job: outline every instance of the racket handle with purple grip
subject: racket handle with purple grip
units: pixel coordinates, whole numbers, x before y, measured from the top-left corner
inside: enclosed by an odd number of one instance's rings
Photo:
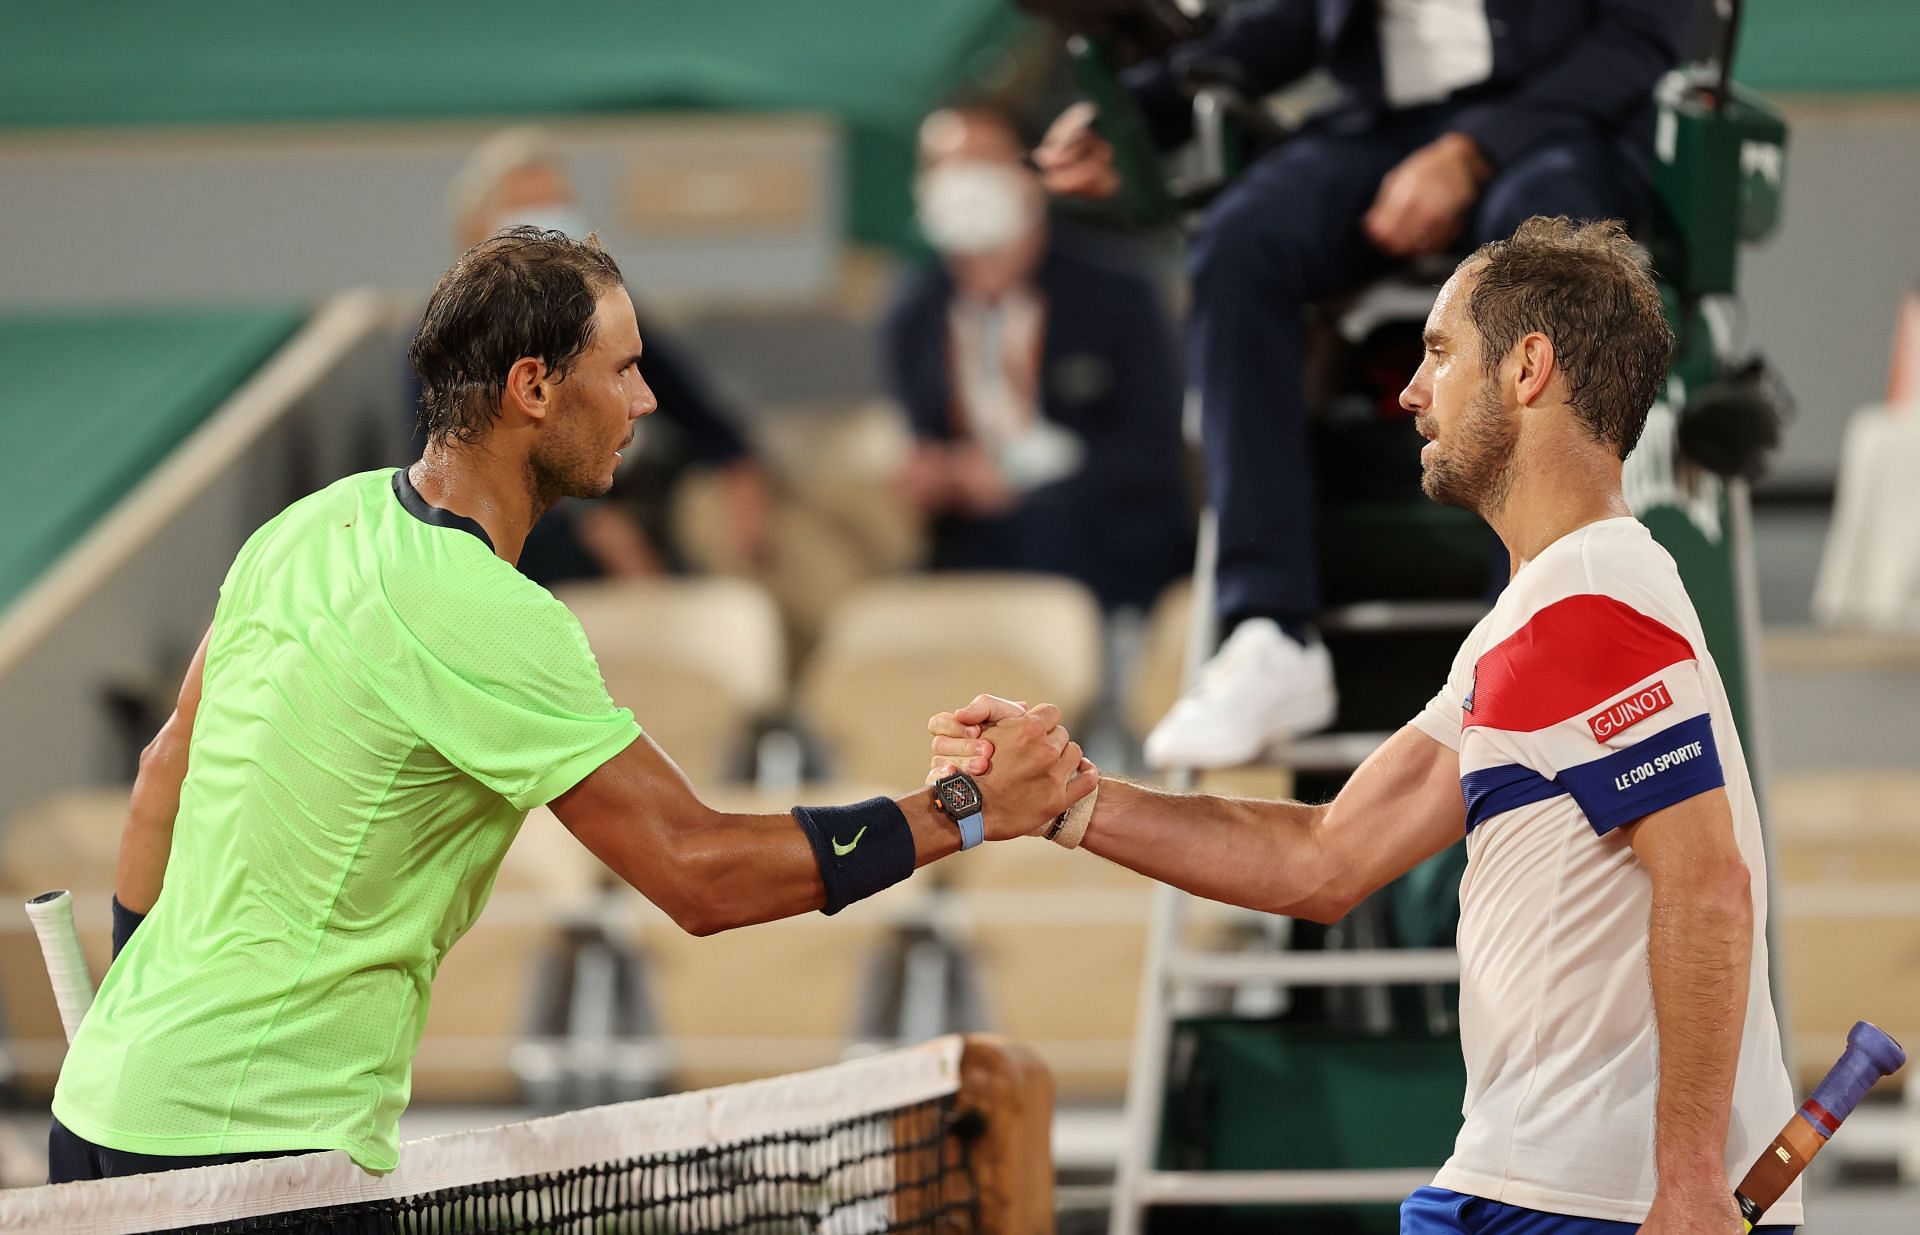
[[[1846,1051],[1754,1165],[1735,1193],[1749,1232],[1794,1181],[1877,1081],[1901,1068],[1906,1062],[1905,1052],[1893,1038],[1869,1022],[1860,1021],[1849,1031]]]

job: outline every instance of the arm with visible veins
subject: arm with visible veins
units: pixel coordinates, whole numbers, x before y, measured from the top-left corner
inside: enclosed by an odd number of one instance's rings
[[[1123,780],[1103,779],[1083,847],[1139,873],[1210,899],[1321,922],[1335,922],[1366,896],[1424,860],[1462,841],[1466,829],[1457,752],[1410,724],[1392,736],[1363,763],[1332,802],[1322,805],[1171,792]],[[998,754],[985,726],[1019,713],[1020,705],[984,695],[960,711],[940,713],[929,720],[935,775],[957,767],[976,774],[991,767]]]
[[[1724,1159],[1748,998],[1754,919],[1750,875],[1734,836],[1731,806],[1724,789],[1715,789],[1652,813],[1631,826],[1628,841],[1653,882],[1648,951],[1658,1039],[1659,1082],[1656,1103],[1655,1142],[1658,1183],[1654,1207],[1641,1231],[1647,1235],[1710,1235],[1741,1230]]]
[[[644,733],[622,751],[551,802],[551,810],[589,851],[692,935],[704,935],[822,909],[828,892],[808,837],[790,814],[730,814],[705,805],[678,766]],[[1035,832],[1096,786],[1098,777],[1073,778],[1083,762],[1081,748],[1058,723],[1059,710],[1044,706],[994,731],[1006,751],[999,771],[980,779],[989,839]],[[959,850],[960,835],[952,822],[934,808],[931,796],[923,788],[895,799],[912,836],[916,868]]]
[[[1357,770],[1333,802],[1322,805],[1177,793],[1112,779],[1104,782],[1083,844],[1087,849],[1138,872],[1202,897],[1326,923],[1339,920],[1368,895],[1421,862],[1463,840],[1465,819],[1456,753],[1411,725],[1396,733]]]

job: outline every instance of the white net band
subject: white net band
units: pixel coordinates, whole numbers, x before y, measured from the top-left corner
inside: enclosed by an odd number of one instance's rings
[[[0,1231],[61,1231],[84,1235],[114,1235],[225,1222],[288,1211],[385,1202],[520,1177],[555,1175],[596,1163],[676,1154],[783,1135],[791,1130],[836,1125],[958,1093],[963,1039],[950,1035],[912,1048],[767,1080],[599,1107],[497,1127],[416,1140],[402,1146],[398,1168],[383,1177],[365,1172],[338,1151],[94,1182],[65,1184],[0,1193]]]

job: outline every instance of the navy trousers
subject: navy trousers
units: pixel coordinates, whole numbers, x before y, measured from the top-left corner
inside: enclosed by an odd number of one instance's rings
[[[1006,514],[985,518],[946,517],[933,526],[933,564],[936,570],[1042,572],[1076,578],[1094,592],[1105,609],[1149,607],[1167,584],[1193,570],[1192,522],[1180,494],[1168,492],[1132,495],[1109,491],[1098,495],[1110,499],[1101,505],[1088,500],[1097,495],[1085,487],[1053,486],[1031,495]]]
[[[99,1145],[79,1136],[54,1119],[51,1123],[49,1138],[49,1184],[111,1178],[234,1163],[263,1158],[291,1156],[312,1151],[270,1151],[221,1155],[165,1156],[122,1151]]]
[[[1359,225],[1386,174],[1406,156],[1444,132],[1451,109],[1439,106],[1400,113],[1365,133],[1310,128],[1262,155],[1211,204],[1187,258],[1192,297],[1187,338],[1189,370],[1200,394],[1209,498],[1219,517],[1218,611],[1228,619],[1255,613],[1310,622],[1322,607],[1313,526],[1314,490],[1304,390],[1307,306],[1381,275],[1393,262],[1368,243]],[[1462,241],[1463,248],[1504,237],[1533,214],[1641,221],[1652,195],[1644,177],[1626,166],[1614,141],[1597,134],[1535,149],[1498,173],[1479,200]]]

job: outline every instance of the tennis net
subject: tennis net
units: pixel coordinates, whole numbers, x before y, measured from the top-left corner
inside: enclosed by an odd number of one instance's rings
[[[1020,1112],[999,1114],[968,1095],[962,1082],[992,1053],[1019,1049],[988,1040],[949,1037],[897,1052],[768,1080],[583,1110],[490,1129],[407,1142],[396,1170],[382,1177],[365,1173],[338,1152],[0,1193],[0,1230],[107,1235],[161,1231],[229,1235],[259,1232],[388,1232],[427,1235],[519,1233],[725,1235],[929,1233],[947,1235],[1003,1229],[981,1210],[980,1171],[997,1143],[1030,1154],[1034,1130],[1004,1126]],[[1002,1079],[996,1101],[1006,1108],[1004,1060],[985,1060],[987,1073]],[[1007,1168],[987,1165],[988,1177],[1007,1179]]]

